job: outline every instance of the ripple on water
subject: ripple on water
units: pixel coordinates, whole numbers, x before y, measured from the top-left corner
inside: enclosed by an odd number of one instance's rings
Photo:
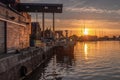
[[[60,60],[56,58],[59,57],[59,56],[55,55],[50,61],[44,69],[44,72],[42,72],[43,75],[38,77],[40,78],[35,80],[120,80],[120,60],[119,62],[120,56],[120,46],[119,42],[114,42],[108,41],[110,42],[94,42],[78,43],[75,47],[74,52],[71,57],[70,55],[67,56],[60,56]],[[38,74],[40,74],[39,72]]]

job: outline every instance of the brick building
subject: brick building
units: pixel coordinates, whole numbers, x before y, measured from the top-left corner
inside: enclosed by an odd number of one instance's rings
[[[31,19],[30,15],[29,15],[26,13],[22,13],[17,11],[17,9],[16,4],[20,2],[19,0],[4,0],[0,1],[0,54],[4,53],[8,53],[13,52],[17,50],[29,47],[29,39],[31,32]],[[12,2],[9,2],[10,1]]]

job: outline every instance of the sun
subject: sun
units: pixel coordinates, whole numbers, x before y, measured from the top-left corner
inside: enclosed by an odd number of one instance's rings
[[[88,29],[84,29],[84,35],[88,35]]]

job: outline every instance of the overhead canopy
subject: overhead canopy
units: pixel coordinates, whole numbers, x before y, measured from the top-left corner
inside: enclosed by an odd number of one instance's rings
[[[4,3],[5,4],[13,4],[19,2],[15,0],[0,0],[0,2]]]
[[[21,12],[39,12],[52,13],[62,13],[62,9],[63,5],[61,4],[48,4],[34,3],[20,3],[16,6],[18,7],[18,11]]]

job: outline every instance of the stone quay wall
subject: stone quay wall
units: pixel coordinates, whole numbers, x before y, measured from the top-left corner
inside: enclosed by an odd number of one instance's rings
[[[52,56],[54,52],[54,48],[52,47],[46,50],[46,51],[41,48],[30,48],[27,50],[22,51],[16,54],[11,54],[5,57],[0,59],[0,80],[18,80],[22,79],[22,78],[30,73],[34,70],[49,58],[51,57],[49,56]]]

